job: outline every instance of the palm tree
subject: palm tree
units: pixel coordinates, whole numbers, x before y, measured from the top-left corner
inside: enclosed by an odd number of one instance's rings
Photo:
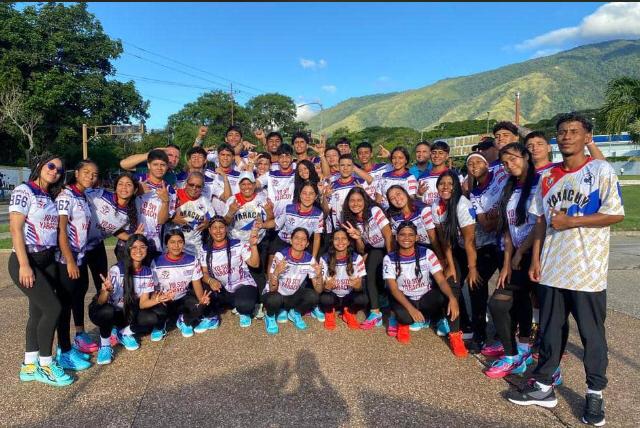
[[[628,77],[620,77],[610,81],[606,90],[606,99],[601,111],[604,119],[604,125],[607,132],[616,134],[625,131],[629,131],[633,139],[636,144],[640,143],[640,79]]]

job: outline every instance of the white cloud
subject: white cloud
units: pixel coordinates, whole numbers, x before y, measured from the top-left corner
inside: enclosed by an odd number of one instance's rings
[[[297,105],[296,110],[296,120],[301,121],[307,121],[317,114],[319,112],[315,110],[314,109],[314,105],[305,105],[298,107]]]
[[[387,82],[391,80],[389,76],[383,75],[384,76],[379,76],[377,79],[378,82]]]
[[[334,85],[324,85],[320,87],[322,90],[332,94],[336,92],[337,91],[337,87]]]
[[[561,46],[569,44],[575,44],[604,41],[608,40],[640,37],[640,3],[613,2],[603,5],[590,15],[584,18],[578,26],[561,28],[524,41],[515,47],[520,50],[539,49],[536,53],[548,51],[548,46]]]
[[[312,59],[300,58],[299,64],[303,67],[301,68],[315,70],[319,68],[324,68],[328,65],[326,60],[322,59],[317,60],[317,61]]]
[[[532,56],[532,58],[538,58],[547,56],[555,54],[561,51],[563,49],[557,48],[550,48],[548,49],[541,49],[536,51]]]

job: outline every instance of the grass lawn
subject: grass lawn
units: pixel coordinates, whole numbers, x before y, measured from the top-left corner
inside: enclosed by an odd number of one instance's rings
[[[622,175],[622,176],[618,174],[619,181],[620,180],[640,180],[640,175]]]
[[[627,230],[640,230],[640,186],[627,186],[621,187],[622,191],[625,211],[625,217],[624,221],[613,226],[611,230],[616,230],[620,231]]]
[[[0,239],[0,249],[11,249],[12,247],[11,239],[9,238],[5,238],[7,239]],[[105,243],[106,247],[115,246],[117,239],[118,238],[112,237],[105,239]]]
[[[7,223],[3,224],[0,224],[0,233],[4,233],[9,232],[9,224]]]

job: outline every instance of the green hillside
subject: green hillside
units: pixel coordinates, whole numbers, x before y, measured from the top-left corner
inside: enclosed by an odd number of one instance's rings
[[[431,128],[439,123],[473,119],[486,119],[486,112],[491,111],[491,119],[513,118],[514,114],[514,101],[516,90],[521,92],[522,123],[533,122],[553,116],[558,112],[588,109],[603,104],[605,86],[610,79],[625,75],[640,78],[640,40],[632,41],[619,40],[583,46],[546,57],[531,60],[468,76],[445,79],[423,88],[395,93],[374,95],[349,99],[323,112],[323,124],[327,133],[341,127],[346,127],[353,131],[373,126],[406,127],[422,130]],[[319,117],[315,116],[309,123],[315,130],[319,125]]]

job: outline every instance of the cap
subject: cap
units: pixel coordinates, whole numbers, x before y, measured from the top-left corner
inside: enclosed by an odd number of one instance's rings
[[[253,173],[249,172],[242,172],[239,176],[238,184],[239,183],[243,181],[241,180],[248,179],[253,183],[257,182],[256,181]]]
[[[488,164],[488,162],[484,155],[481,154],[476,152],[473,152],[467,156],[465,163],[466,164],[468,165],[470,159],[475,158],[481,159],[482,160],[486,163]]]
[[[485,138],[477,144],[477,150],[486,150],[491,148],[494,147],[494,139],[492,138]]]

